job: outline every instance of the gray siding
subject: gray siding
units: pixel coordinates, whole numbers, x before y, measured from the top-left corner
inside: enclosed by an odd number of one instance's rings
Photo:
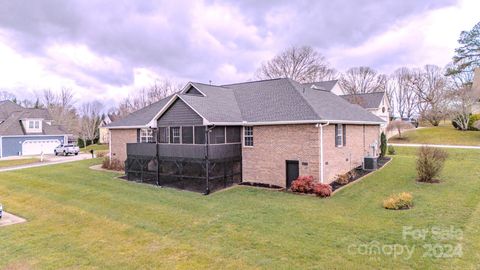
[[[1,148],[3,157],[14,156],[16,156],[21,155],[22,147],[22,143],[26,140],[51,140],[56,139],[60,141],[60,143],[64,144],[64,137],[63,135],[61,136],[33,136],[11,137],[2,137],[2,146]]]
[[[179,125],[177,126],[186,125],[203,125],[203,119],[188,106],[182,100],[178,99],[171,106],[162,116],[158,121],[158,126],[172,126]]]

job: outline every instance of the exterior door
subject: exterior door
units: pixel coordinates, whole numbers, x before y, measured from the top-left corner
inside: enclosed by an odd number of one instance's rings
[[[286,187],[287,189],[290,188],[292,182],[298,178],[299,174],[299,161],[286,160]]]

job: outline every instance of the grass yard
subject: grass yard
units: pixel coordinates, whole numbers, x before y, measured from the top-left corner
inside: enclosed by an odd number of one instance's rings
[[[426,144],[438,144],[461,145],[480,146],[480,131],[461,131],[454,129],[452,125],[448,123],[445,123],[437,127],[428,127],[412,130],[406,131],[404,134],[402,131],[402,138],[398,138],[398,135],[395,136],[389,139],[389,142],[396,143],[403,143]]]
[[[109,149],[109,145],[107,144],[93,144],[91,145],[86,146],[88,147],[81,148],[81,151],[86,153],[90,151],[90,150],[94,150],[95,152],[99,151],[103,152],[104,151],[108,151]]]
[[[377,269],[381,268],[400,269],[473,269],[479,267],[480,257],[480,151],[449,149],[450,157],[441,176],[442,184],[419,184],[414,181],[415,148],[398,148],[399,155],[382,170],[340,191],[333,198],[323,199],[249,187],[237,187],[207,196],[128,182],[116,179],[114,173],[91,171],[87,167],[100,161],[91,160],[0,174],[0,198],[6,210],[29,219],[27,223],[0,228],[0,268],[48,268],[142,269],[146,268],[213,269]],[[410,226],[414,229],[450,228],[463,231],[463,239],[437,240],[429,233],[425,239],[402,238],[403,226]],[[403,191],[413,192],[415,205],[413,209],[401,211],[384,210],[381,205],[385,197]],[[424,257],[428,249],[425,244],[459,245],[463,248],[460,258],[442,258]],[[362,245],[408,245],[414,252],[409,259],[405,254],[395,257],[386,251],[382,254],[366,255]]]
[[[24,158],[20,159],[0,160],[0,168],[2,168],[18,166],[39,162],[39,159],[37,158]]]

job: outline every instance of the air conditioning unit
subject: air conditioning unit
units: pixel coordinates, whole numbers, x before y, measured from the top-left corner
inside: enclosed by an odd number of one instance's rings
[[[378,158],[376,157],[364,157],[363,168],[364,170],[369,171],[373,171],[378,169]]]

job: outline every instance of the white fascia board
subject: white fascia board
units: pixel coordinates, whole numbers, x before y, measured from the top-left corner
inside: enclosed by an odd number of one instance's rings
[[[132,129],[147,128],[148,126],[149,125],[146,125],[142,126],[121,126],[109,127],[105,127],[109,130],[124,129]]]
[[[185,94],[189,89],[191,87],[195,88],[198,92],[200,92],[205,98],[206,94],[205,94],[192,83],[194,82],[188,82],[182,89],[180,92],[181,94]]]
[[[267,125],[279,125],[302,124],[323,124],[327,123],[336,124],[355,124],[376,125],[380,125],[386,123],[383,121],[356,121],[334,120],[301,120],[299,121],[276,121],[254,122],[245,122],[247,121],[241,122],[210,122],[211,125],[223,125],[230,126],[239,125],[244,126]]]

